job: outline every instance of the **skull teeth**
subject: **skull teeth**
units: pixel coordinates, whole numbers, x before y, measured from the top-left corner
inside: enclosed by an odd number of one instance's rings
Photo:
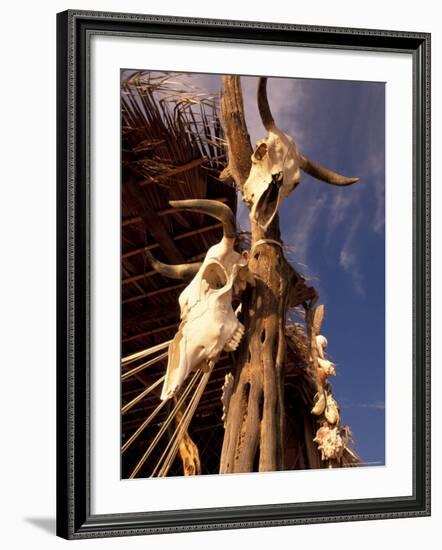
[[[235,351],[237,348],[244,334],[245,330],[244,326],[240,323],[239,322],[235,330],[224,346],[224,350],[227,351]]]

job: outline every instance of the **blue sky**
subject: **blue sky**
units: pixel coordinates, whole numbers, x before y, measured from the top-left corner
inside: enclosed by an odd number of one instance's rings
[[[385,204],[385,90],[384,83],[303,79],[268,78],[268,95],[275,122],[284,131],[292,136],[302,154],[331,169],[349,176],[358,176],[361,181],[352,186],[341,188],[324,184],[304,174],[300,184],[279,208],[282,237],[288,248],[287,258],[317,289],[326,311],[322,331],[329,341],[328,356],[337,364],[337,376],[331,380],[335,395],[340,403],[343,422],[351,427],[355,440],[355,449],[367,464],[384,464],[385,454],[385,238],[384,232]],[[247,123],[253,144],[266,135],[256,107],[256,77],[243,77],[242,82]],[[218,75],[186,75],[185,80],[197,87],[215,94],[220,91],[221,81]],[[247,229],[248,209],[239,207],[240,224]]]
[[[337,366],[337,376],[332,381],[335,394],[341,406],[343,421],[351,426],[355,440],[355,447],[366,463],[384,463],[385,455],[385,221],[384,169],[385,161],[385,84],[341,81],[268,79],[269,99],[277,125],[293,137],[303,154],[327,167],[349,176],[358,176],[361,181],[351,187],[339,188],[316,181],[305,175],[299,187],[283,203],[280,214],[283,239],[291,248],[288,257],[299,270],[311,278],[325,306],[326,314],[322,330],[329,340],[329,355]],[[247,105],[250,110],[255,100],[254,89],[249,95],[247,82]]]

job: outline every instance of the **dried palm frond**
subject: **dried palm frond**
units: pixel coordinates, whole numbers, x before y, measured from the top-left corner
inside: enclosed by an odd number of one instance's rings
[[[204,168],[218,172],[224,167],[226,157],[224,140],[218,113],[218,102],[217,97],[198,91],[185,80],[185,75],[139,71],[132,74],[122,81],[122,128],[126,155],[123,155],[123,166],[128,167],[148,182],[156,182],[161,178],[164,185],[173,184],[168,174],[175,176],[179,167],[197,159],[204,159],[201,164]],[[189,185],[192,171],[182,172],[182,182],[184,186]]]

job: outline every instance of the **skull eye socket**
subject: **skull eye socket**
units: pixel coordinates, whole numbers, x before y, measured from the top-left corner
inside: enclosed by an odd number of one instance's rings
[[[267,144],[265,143],[261,143],[256,149],[254,153],[254,159],[258,161],[262,160],[265,156],[267,153]]]
[[[223,287],[227,284],[227,278],[226,274],[224,270],[220,265],[214,263],[207,266],[201,279],[207,284],[209,289],[215,290],[219,289]]]

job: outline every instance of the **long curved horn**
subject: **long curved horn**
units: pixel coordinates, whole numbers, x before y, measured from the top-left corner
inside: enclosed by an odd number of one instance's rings
[[[258,92],[257,97],[258,107],[262,122],[267,131],[272,130],[275,126],[275,124],[270,108],[267,95],[267,77],[260,77],[258,84]]]
[[[318,179],[333,185],[342,186],[350,185],[356,183],[359,179],[359,178],[343,176],[334,172],[315,163],[304,156],[300,155],[300,166],[303,171]],[[258,85],[258,107],[263,124],[267,131],[271,130],[275,127],[275,123],[270,108],[267,95],[267,77],[260,77]]]
[[[317,179],[333,185],[341,186],[345,186],[353,184],[359,181],[359,178],[355,177],[349,177],[343,176],[334,172],[315,163],[302,155],[300,155],[300,166],[302,170]]]
[[[236,224],[234,215],[231,209],[226,205],[216,200],[200,199],[188,199],[190,200],[169,201],[170,205],[178,209],[193,211],[203,213],[211,216],[217,219],[223,223],[223,229],[224,237],[229,238],[236,238]]]
[[[202,263],[179,264],[173,265],[165,264],[156,259],[147,248],[145,250],[146,255],[153,269],[159,273],[167,277],[174,279],[189,279],[194,277],[198,271]]]

